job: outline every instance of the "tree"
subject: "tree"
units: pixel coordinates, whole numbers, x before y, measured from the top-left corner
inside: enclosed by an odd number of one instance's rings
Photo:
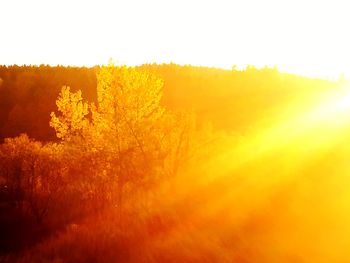
[[[84,102],[83,103],[82,94],[80,90],[76,92],[70,92],[70,87],[63,86],[60,94],[58,99],[56,103],[58,110],[62,113],[58,118],[54,112],[51,113],[51,117],[50,126],[54,128],[56,132],[57,137],[65,141],[70,141],[74,138],[83,136],[84,132],[88,129],[89,123],[88,119],[86,117],[89,113],[88,107],[88,103]]]
[[[70,166],[80,171],[73,173],[83,175],[82,184],[89,186],[96,198],[99,194],[110,194],[110,199],[117,200],[117,205],[121,209],[126,192],[145,190],[158,181],[162,175],[176,175],[182,162],[187,158],[190,136],[194,127],[193,117],[185,114],[175,114],[167,111],[161,104],[163,81],[156,76],[148,72],[125,66],[119,67],[110,64],[102,67],[97,75],[97,104],[89,104],[82,99],[81,92],[71,93],[68,87],[63,87],[56,104],[61,115],[51,114],[51,120],[50,125],[55,128],[57,136],[61,139],[63,144],[70,146],[66,149],[66,153],[75,164]],[[109,198],[97,198],[105,200]],[[110,189],[106,189],[106,184]]]
[[[10,201],[15,203],[18,210],[21,214],[30,213],[35,217],[38,222],[42,220],[47,211],[46,200],[44,205],[41,203],[43,199],[39,200],[40,185],[43,179],[37,172],[37,168],[39,166],[39,161],[42,149],[42,144],[29,138],[26,134],[22,134],[15,138],[6,138],[0,149],[0,155],[3,162],[3,168],[2,172],[8,188]]]
[[[160,129],[159,125],[165,110],[160,104],[163,84],[162,80],[153,75],[143,71],[139,71],[134,68],[128,67],[115,67],[112,63],[106,66],[103,66],[97,76],[97,105],[92,105],[92,120],[93,134],[92,138],[100,152],[105,154],[110,161],[110,172],[113,177],[114,174],[117,181],[117,196],[118,204],[121,208],[123,201],[124,189],[127,184],[138,185],[138,187],[147,185],[151,179],[154,167],[152,164],[157,156],[155,147]]]
[[[97,97],[98,103],[96,107],[93,107],[93,122],[96,132],[109,142],[116,146],[119,153],[132,148],[136,148],[146,157],[146,148],[147,141],[144,137],[148,137],[157,124],[158,120],[163,116],[164,109],[160,104],[163,83],[162,80],[148,73],[136,70],[135,68],[125,67],[115,67],[112,63],[107,66],[102,67],[97,77],[98,82],[97,89]]]

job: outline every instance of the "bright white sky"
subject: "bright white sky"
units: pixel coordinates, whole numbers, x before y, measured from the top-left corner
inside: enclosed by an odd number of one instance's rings
[[[350,74],[350,15],[347,1],[333,0],[226,0],[199,1],[195,0],[84,0],[0,0],[0,64],[35,64],[92,65],[106,63],[111,56],[117,63],[132,65],[155,62],[159,63],[168,62],[229,68],[234,64],[241,66],[253,64],[259,67],[265,65],[272,66],[276,65],[282,70],[306,75],[326,77],[336,76],[341,73]]]

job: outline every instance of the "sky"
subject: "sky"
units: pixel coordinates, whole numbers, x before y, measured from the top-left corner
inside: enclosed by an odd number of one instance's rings
[[[277,66],[280,70],[304,75],[320,77],[335,77],[341,74],[350,75],[350,34],[348,28],[350,24],[350,18],[347,1],[335,0],[211,0],[173,0],[84,0],[0,0],[0,64],[39,64],[88,66],[107,63],[111,57],[118,64],[136,65],[146,63],[173,63],[229,68],[236,64],[239,68],[247,65],[264,66]]]

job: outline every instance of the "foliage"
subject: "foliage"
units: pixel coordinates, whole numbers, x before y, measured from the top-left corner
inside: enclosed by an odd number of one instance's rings
[[[51,117],[50,126],[56,130],[57,137],[63,140],[71,141],[74,138],[72,137],[81,136],[88,127],[89,123],[85,116],[88,115],[88,104],[83,102],[81,95],[81,90],[74,93],[70,92],[70,88],[65,86],[64,86],[61,91],[60,95],[56,103],[59,112],[61,112],[61,116],[57,117],[54,112],[51,113]]]

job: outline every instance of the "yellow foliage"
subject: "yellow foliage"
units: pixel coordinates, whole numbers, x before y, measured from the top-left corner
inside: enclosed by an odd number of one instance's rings
[[[107,66],[103,66],[100,71],[97,77],[98,81],[97,89],[98,105],[92,107],[93,119],[93,123],[95,128],[96,136],[100,135],[110,143],[118,147],[119,151],[123,151],[132,147],[136,147],[144,151],[145,136],[149,137],[152,128],[163,114],[164,108],[160,105],[160,101],[162,93],[163,81],[157,77],[130,67],[115,67],[112,63]]]
[[[82,132],[89,126],[89,122],[86,118],[89,112],[87,103],[83,102],[82,95],[80,90],[74,93],[70,91],[70,88],[66,86],[63,86],[59,97],[56,103],[58,110],[62,113],[58,118],[54,112],[51,113],[51,117],[50,126],[54,128],[56,132],[58,138],[69,141],[73,137],[78,135],[82,135]]]

